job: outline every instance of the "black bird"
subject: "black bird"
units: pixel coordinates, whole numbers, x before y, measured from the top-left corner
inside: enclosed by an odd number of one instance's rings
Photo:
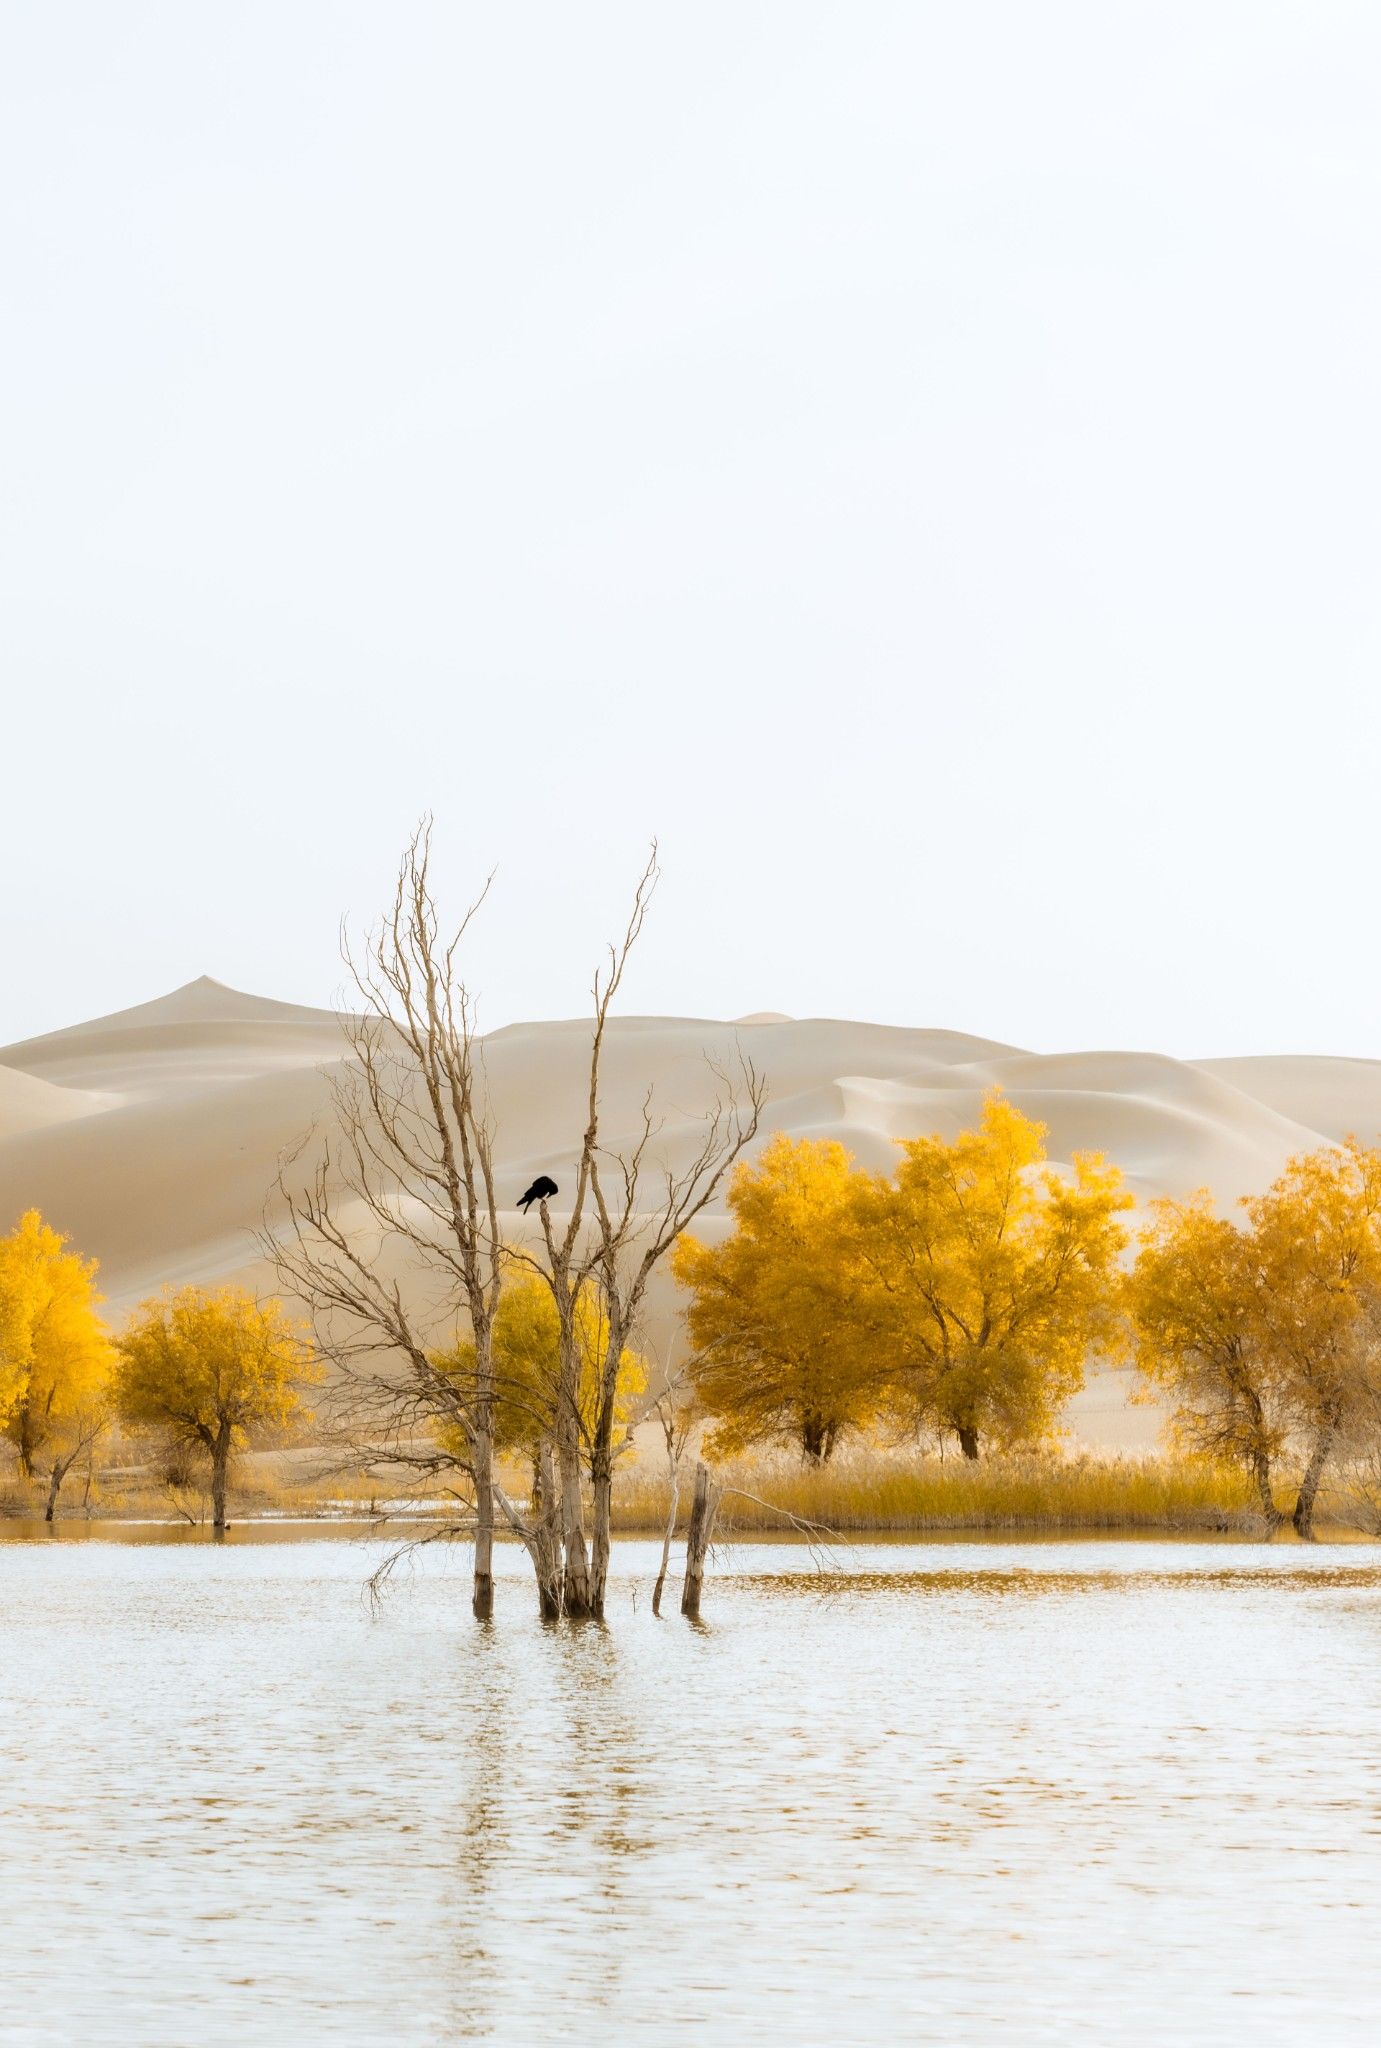
[[[533,1182],[519,1200],[518,1206],[525,1213],[534,1201],[540,1202],[556,1195],[559,1191],[556,1183],[548,1175],[539,1175]]]

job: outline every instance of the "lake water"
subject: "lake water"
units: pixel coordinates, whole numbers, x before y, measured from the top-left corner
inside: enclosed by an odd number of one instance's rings
[[[376,1553],[341,1540],[0,1542],[0,2040],[27,2048],[449,2044],[1026,2044],[1373,2043],[1381,2010],[1381,1574],[1371,1547],[1314,1550],[1155,1542],[861,1546],[824,1580],[796,1548],[742,1546],[722,1555],[700,1631],[648,1612],[652,1546],[624,1544],[609,1627],[541,1628],[518,1555],[505,1552],[497,1623],[481,1630],[468,1619],[464,1553],[433,1547],[372,1616],[360,1590]]]

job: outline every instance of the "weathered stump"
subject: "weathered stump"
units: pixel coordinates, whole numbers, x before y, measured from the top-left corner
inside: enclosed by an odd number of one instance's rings
[[[696,1622],[700,1619],[705,1557],[711,1541],[714,1521],[724,1491],[703,1462],[698,1461],[688,1530],[685,1572],[681,1608],[682,1615]]]

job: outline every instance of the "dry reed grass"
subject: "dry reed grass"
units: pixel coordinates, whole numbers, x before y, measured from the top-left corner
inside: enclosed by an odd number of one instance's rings
[[[721,1469],[728,1492],[720,1516],[720,1532],[780,1530],[785,1516],[843,1531],[874,1532],[1015,1529],[1249,1529],[1256,1519],[1251,1492],[1241,1475],[1228,1467],[1169,1457],[1100,1459],[1090,1456],[1027,1455],[967,1461],[860,1451],[815,1469],[787,1457],[742,1460]],[[634,1473],[616,1490],[616,1526],[627,1533],[662,1529],[668,1500],[666,1480]]]
[[[761,1454],[716,1467],[727,1489],[718,1524],[721,1536],[782,1531],[795,1521],[841,1532],[872,1533],[1020,1530],[1260,1530],[1256,1499],[1244,1476],[1231,1467],[1169,1454],[1141,1458],[1035,1453],[970,1461],[860,1448],[816,1469],[787,1454]],[[319,1452],[253,1454],[231,1470],[230,1520],[361,1518],[385,1511],[407,1495],[413,1510],[445,1517],[455,1506],[443,1493],[412,1493],[402,1474],[343,1470]],[[88,1493],[83,1474],[73,1473],[60,1504],[60,1517],[209,1522],[209,1498],[195,1480],[171,1486],[156,1466],[111,1466],[95,1470]],[[665,1475],[636,1466],[620,1475],[614,1493],[614,1528],[623,1535],[662,1533],[669,1493]],[[1324,1518],[1334,1527],[1381,1535],[1381,1513],[1374,1498],[1363,1503],[1341,1476],[1324,1501]],[[42,1516],[45,1486],[24,1481],[11,1463],[0,1475],[0,1517]],[[516,1466],[502,1476],[515,1496],[526,1492],[526,1472]],[[683,1534],[691,1490],[687,1471],[682,1480],[678,1528]],[[1292,1476],[1282,1473],[1277,1496],[1287,1508],[1293,1497]]]

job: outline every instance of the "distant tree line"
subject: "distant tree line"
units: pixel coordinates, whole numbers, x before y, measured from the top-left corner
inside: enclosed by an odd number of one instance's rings
[[[1168,1401],[1175,1440],[1249,1472],[1269,1532],[1288,1519],[1277,1493],[1285,1466],[1297,1474],[1290,1518],[1301,1537],[1313,1537],[1320,1485],[1331,1462],[1381,1446],[1381,1154],[1352,1139],[1294,1159],[1267,1192],[1242,1203],[1240,1220],[1218,1216],[1207,1191],[1185,1202],[1153,1201],[1127,1264],[1128,1233],[1119,1220],[1132,1205],[1119,1173],[1098,1155],[1077,1156],[1068,1175],[1044,1165],[1043,1129],[993,1094],[975,1131],[903,1142],[894,1175],[865,1174],[836,1142],[778,1137],[734,1175],[727,1200],[733,1228],[716,1246],[685,1237],[675,1251],[675,1271],[687,1290],[692,1378],[720,1452],[793,1442],[807,1461],[824,1462],[849,1434],[951,1438],[967,1458],[1045,1441],[1092,1358],[1132,1358],[1148,1387]]]
[[[151,1436],[169,1452],[190,1452],[206,1469],[214,1530],[223,1533],[227,1522],[227,1480],[234,1452],[310,1419],[301,1392],[321,1376],[309,1334],[274,1300],[261,1302],[240,1288],[169,1290],[138,1308],[120,1337],[112,1338],[99,1312],[95,1264],[68,1248],[67,1240],[30,1210],[0,1243],[0,1424],[16,1452],[21,1474],[45,1485],[44,1518],[54,1521],[64,1481],[114,1423]]]

